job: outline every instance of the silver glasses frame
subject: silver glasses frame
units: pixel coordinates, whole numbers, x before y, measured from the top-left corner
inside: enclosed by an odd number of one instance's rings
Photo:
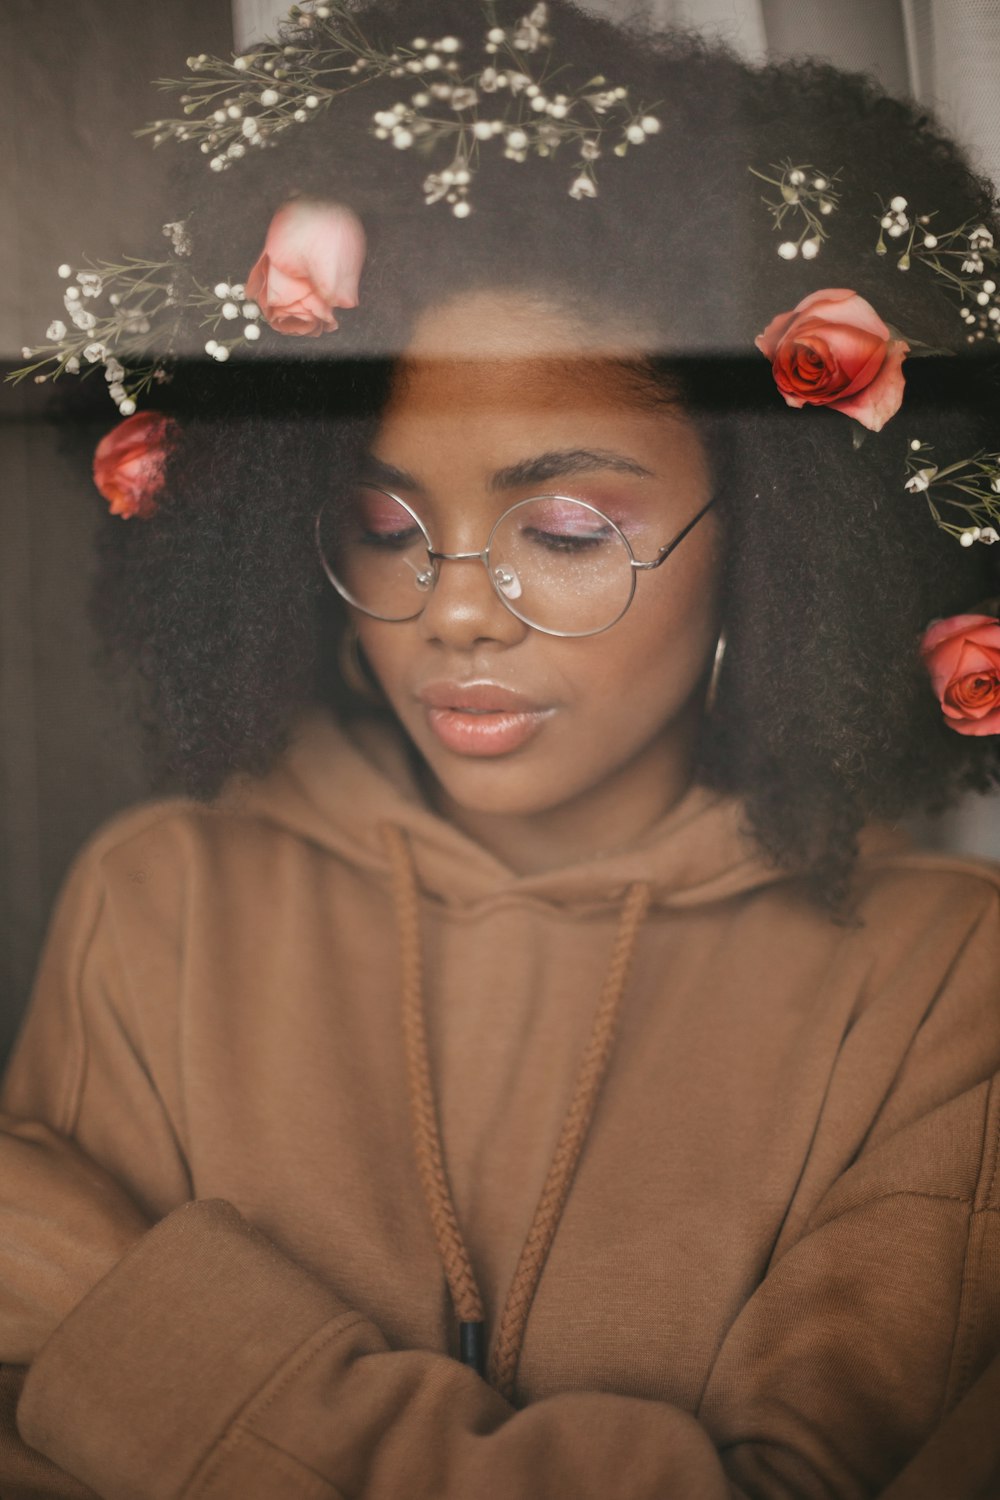
[[[478,552],[445,553],[435,550],[428,530],[421,517],[406,500],[382,486],[367,483],[364,487],[380,493],[398,504],[410,515],[422,534],[433,573],[428,589],[428,598],[440,575],[440,564],[445,561],[479,561],[483,566],[495,594],[506,609],[528,627],[554,637],[569,639],[582,638],[603,633],[621,620],[635,597],[636,573],[658,569],[718,499],[714,494],[672,539],[659,548],[654,559],[641,560],[636,557],[628,538],[619,526],[597,507],[576,497],[556,492],[546,492],[517,501],[503,512],[494,523],[484,548]],[[562,500],[581,506],[599,518],[615,532],[627,550],[631,567],[629,595],[619,613],[607,624],[592,630],[580,631],[561,631],[539,625],[519,612],[503,593],[490,565],[489,556],[494,537],[505,520],[520,508],[540,500]],[[329,500],[322,504],[315,518],[314,534],[321,564],[329,582],[346,602],[370,617],[386,623],[407,623],[419,617],[426,607],[426,601],[410,615],[397,618],[380,615],[359,603],[333,574],[324,553],[321,540],[321,521]]]

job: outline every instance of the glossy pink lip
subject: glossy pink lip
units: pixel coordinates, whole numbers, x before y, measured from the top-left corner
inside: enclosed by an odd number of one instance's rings
[[[473,756],[495,756],[507,754],[522,747],[536,734],[555,709],[541,706],[524,695],[494,682],[480,681],[471,683],[433,682],[424,686],[416,696],[424,707],[429,727],[445,748],[459,754]]]

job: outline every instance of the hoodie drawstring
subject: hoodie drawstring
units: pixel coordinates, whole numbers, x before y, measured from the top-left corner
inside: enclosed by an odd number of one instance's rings
[[[458,1223],[445,1171],[432,1085],[423,1000],[423,970],[419,920],[419,888],[411,850],[402,829],[387,823],[381,830],[388,854],[400,937],[404,1041],[415,1150],[419,1175],[460,1330],[460,1358],[484,1375],[485,1307]],[[497,1327],[488,1376],[490,1383],[510,1402],[530,1308],[564,1208],[610,1058],[619,1011],[638,934],[651,900],[650,885],[640,882],[631,886],[626,896],[611,959],[563,1125]]]

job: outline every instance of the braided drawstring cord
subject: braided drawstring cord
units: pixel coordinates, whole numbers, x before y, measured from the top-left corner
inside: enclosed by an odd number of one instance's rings
[[[400,936],[404,1045],[418,1171],[454,1308],[460,1322],[461,1358],[483,1374],[485,1330],[484,1305],[458,1223],[445,1171],[431,1078],[423,1000],[423,969],[420,939],[418,882],[408,841],[400,828],[387,824],[381,828],[390,863],[392,888]],[[628,890],[608,970],[564,1122],[498,1324],[487,1379],[508,1400],[512,1399],[517,1366],[530,1308],[564,1209],[610,1059],[617,1021],[638,934],[652,897],[649,886],[638,882]]]

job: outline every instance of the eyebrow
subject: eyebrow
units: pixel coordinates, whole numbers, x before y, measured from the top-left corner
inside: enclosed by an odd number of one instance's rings
[[[644,477],[654,477],[651,471],[634,459],[611,450],[597,449],[570,449],[550,451],[496,470],[487,483],[491,492],[501,492],[567,475],[606,470]],[[421,490],[422,486],[414,476],[369,454],[364,465],[366,475],[377,482],[412,490]]]

